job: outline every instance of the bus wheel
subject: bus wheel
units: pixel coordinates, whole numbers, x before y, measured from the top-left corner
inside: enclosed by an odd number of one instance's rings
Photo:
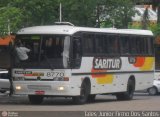
[[[28,95],[29,100],[31,104],[41,104],[43,101],[44,96],[43,98],[43,96],[33,95]]]
[[[89,88],[90,89],[89,85],[86,84],[88,83],[84,81],[81,86],[80,96],[78,96],[72,97],[74,103],[77,104],[82,104],[86,103],[89,95],[90,90],[89,92]]]
[[[88,96],[88,102],[94,102],[95,100],[96,95],[94,94],[92,94]]]
[[[118,93],[116,94],[117,100],[129,100],[133,99],[133,97],[135,89],[135,84],[134,80],[130,79],[128,81],[127,87],[127,91],[126,92]]]

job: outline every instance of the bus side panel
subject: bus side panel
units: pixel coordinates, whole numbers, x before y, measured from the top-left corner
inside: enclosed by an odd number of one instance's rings
[[[94,63],[95,58],[91,57],[83,57],[80,69],[76,69],[72,70],[72,73],[78,75],[74,77],[80,76],[81,79],[82,77],[82,81],[85,78],[90,78],[91,84],[91,94],[107,93],[122,92],[126,91],[127,89],[127,85],[128,79],[132,77],[133,78],[135,79],[135,90],[140,90],[145,89],[153,85],[153,75],[154,61],[154,57],[131,57],[133,58],[127,57],[121,57],[117,59],[119,59],[122,61],[121,62],[119,70],[115,70],[97,69],[93,69],[95,68]],[[102,60],[107,60],[109,59],[109,61],[116,60],[117,58],[118,57],[99,57],[96,62],[98,61],[101,68],[106,66],[102,64],[104,64],[107,62]],[[101,60],[103,61],[101,63],[100,60]],[[131,62],[134,61],[133,63]]]

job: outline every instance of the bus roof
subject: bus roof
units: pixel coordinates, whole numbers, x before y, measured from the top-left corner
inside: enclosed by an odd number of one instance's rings
[[[36,26],[32,27],[24,28],[18,31],[17,34],[60,34],[71,35],[75,33],[80,31],[89,32],[97,32],[110,33],[121,34],[125,34],[142,35],[151,35],[152,37],[153,33],[152,32],[148,30],[132,29],[121,29],[105,28],[98,28],[82,27],[71,26],[65,25],[53,25],[49,26]]]

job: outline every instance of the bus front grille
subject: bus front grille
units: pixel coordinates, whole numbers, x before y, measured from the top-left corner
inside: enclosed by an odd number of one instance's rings
[[[28,85],[28,87],[27,85],[28,89],[35,90],[51,90],[51,86],[47,85]]]

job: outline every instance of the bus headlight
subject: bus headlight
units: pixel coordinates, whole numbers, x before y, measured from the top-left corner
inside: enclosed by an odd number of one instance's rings
[[[20,86],[16,86],[16,88],[15,86],[16,90],[21,90],[23,88]]]
[[[65,89],[63,88],[65,87],[61,86],[60,87],[59,86],[57,90],[62,91]]]
[[[54,80],[52,81],[69,81],[69,77],[56,77],[52,79]]]
[[[24,77],[14,77],[13,80],[16,81],[24,81],[25,80]]]

